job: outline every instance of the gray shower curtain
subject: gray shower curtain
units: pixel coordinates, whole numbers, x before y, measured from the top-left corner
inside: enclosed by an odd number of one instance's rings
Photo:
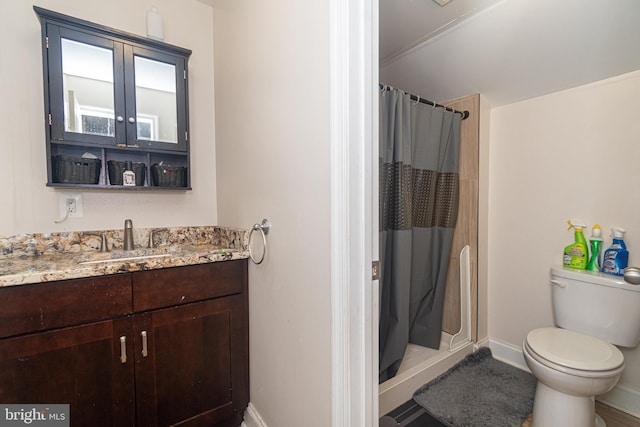
[[[410,95],[395,89],[381,89],[380,98],[380,268],[379,379],[381,383],[395,376],[408,343],[439,349],[446,278],[458,207],[458,178],[461,114],[411,100]]]

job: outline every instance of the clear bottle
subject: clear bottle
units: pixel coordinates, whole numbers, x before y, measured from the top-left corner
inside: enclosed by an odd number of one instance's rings
[[[132,163],[131,161],[127,161],[126,163],[125,170],[123,173],[123,186],[134,186],[136,185],[135,174],[133,171]]]

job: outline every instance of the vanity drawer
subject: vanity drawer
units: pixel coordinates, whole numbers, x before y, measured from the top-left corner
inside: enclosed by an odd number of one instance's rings
[[[245,291],[247,280],[247,260],[239,260],[218,262],[158,270],[152,270],[133,273],[133,306],[135,312],[139,312],[159,308],[172,306],[239,293]]]
[[[119,274],[115,275],[24,285],[12,286],[0,288],[0,337],[5,337],[81,324],[125,315],[132,312],[131,274]]]

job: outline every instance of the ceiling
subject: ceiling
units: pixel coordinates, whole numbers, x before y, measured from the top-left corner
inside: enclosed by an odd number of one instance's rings
[[[380,81],[440,103],[479,92],[486,97],[492,108],[619,75],[640,69],[640,0],[451,0],[444,8],[431,0],[379,0]]]
[[[432,0],[379,0],[380,30],[380,60],[384,62],[405,51],[410,49],[473,16],[490,6],[495,4],[500,0],[452,0],[444,8]]]

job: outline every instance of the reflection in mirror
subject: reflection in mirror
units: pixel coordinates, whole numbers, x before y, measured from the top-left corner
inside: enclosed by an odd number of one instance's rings
[[[70,132],[111,136],[115,136],[113,73],[113,58],[111,50],[62,38],[61,42],[64,103],[64,115],[65,131]]]
[[[176,69],[175,65],[165,63],[141,57],[136,55],[134,60],[135,72],[137,139],[177,143],[177,109],[176,86]]]

